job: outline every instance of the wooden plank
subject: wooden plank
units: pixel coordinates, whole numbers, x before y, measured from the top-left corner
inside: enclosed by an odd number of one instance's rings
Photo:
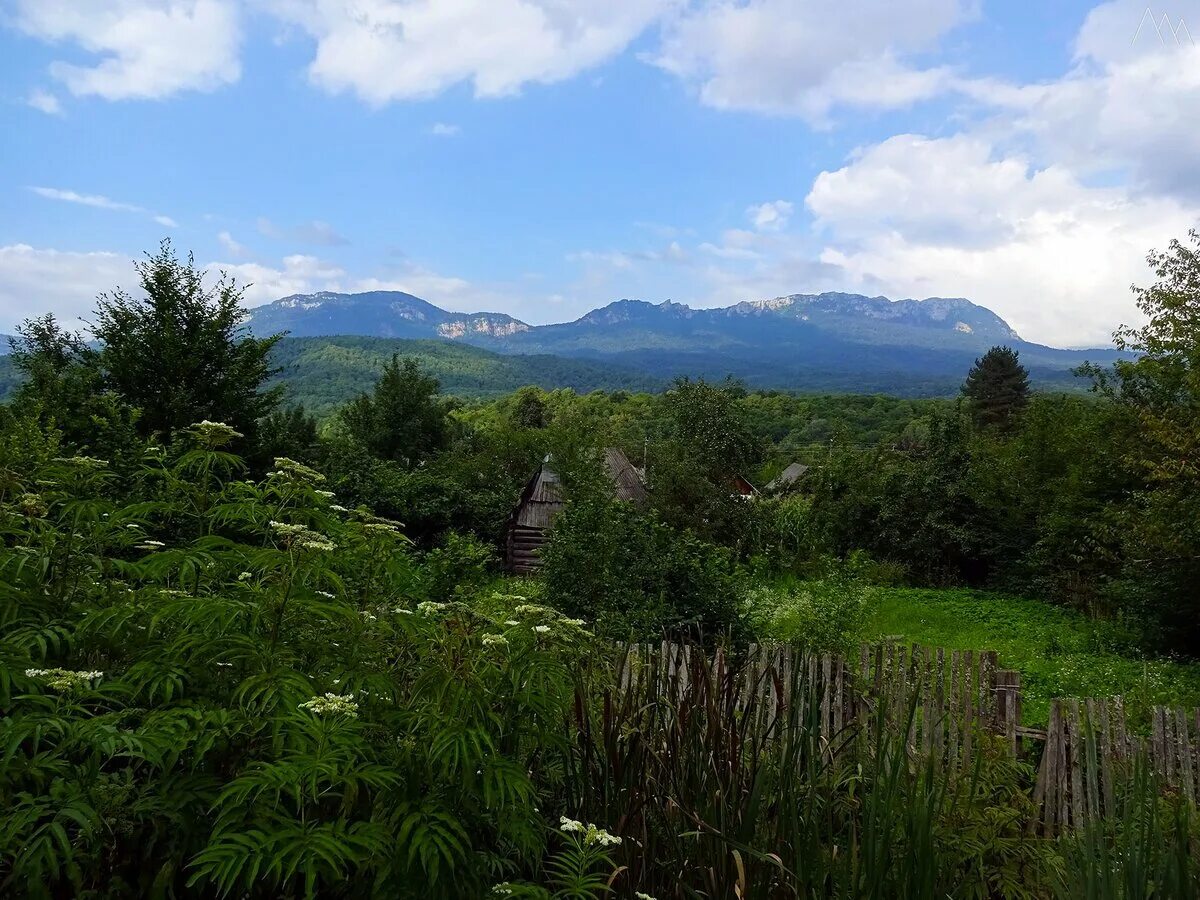
[[[1057,751],[1055,764],[1056,772],[1057,820],[1057,833],[1061,834],[1068,827],[1070,803],[1069,790],[1069,756],[1067,720],[1066,711],[1061,701],[1054,701],[1058,706],[1058,740],[1056,746]]]
[[[1085,768],[1084,773],[1088,820],[1092,822],[1098,821],[1100,817],[1099,768],[1097,727],[1098,715],[1095,700],[1089,698],[1086,702],[1086,718],[1083,724],[1084,730]]]
[[[1117,753],[1117,758],[1122,761],[1128,758],[1129,750],[1124,703],[1123,697],[1118,696],[1112,700],[1112,721],[1114,732],[1114,741]]]
[[[1192,744],[1189,737],[1187,717],[1183,708],[1177,708],[1176,713],[1177,754],[1179,759],[1180,785],[1183,794],[1188,802],[1196,803],[1195,784],[1193,776],[1193,757]]]
[[[1164,765],[1165,757],[1165,746],[1164,719],[1162,707],[1154,707],[1152,713],[1151,757],[1154,769],[1161,777],[1165,777]]]
[[[845,680],[845,661],[840,654],[835,660],[834,679],[833,712],[833,733],[839,736],[845,726],[843,721],[845,700],[844,692]]]
[[[1049,716],[1046,741],[1034,788],[1033,799],[1038,810],[1046,835],[1055,834],[1056,805],[1058,736],[1059,714],[1058,701],[1052,701]]]
[[[1071,824],[1073,828],[1079,828],[1084,822],[1085,809],[1083,791],[1083,777],[1081,753],[1080,706],[1078,699],[1071,699],[1068,705],[1068,737],[1070,744],[1069,762],[1070,768],[1070,806]]]
[[[1165,778],[1168,785],[1177,789],[1179,783],[1177,757],[1177,749],[1174,717],[1170,708],[1163,706],[1162,710]]]
[[[946,662],[944,649],[936,648],[936,671],[934,677],[934,699],[935,719],[933,749],[934,757],[940,767],[944,754],[945,743],[944,739],[945,729],[945,672]]]
[[[918,725],[922,711],[921,700],[921,693],[920,662],[921,658],[919,645],[912,644],[909,651],[909,660],[906,672],[909,700],[913,707],[910,719],[907,743],[910,754],[915,754],[917,750],[917,741]]]
[[[821,657],[821,731],[826,738],[832,739],[833,734],[831,709],[832,711],[832,656],[828,653],[823,653]]]
[[[972,764],[973,747],[974,715],[978,693],[978,677],[979,665],[974,651],[968,650],[965,655],[964,664],[964,678],[962,694],[962,732],[963,736],[962,765],[964,771],[969,771]]]
[[[981,655],[980,683],[979,687],[980,703],[979,712],[981,721],[985,728],[992,728],[995,724],[995,707],[996,703],[995,684],[995,673],[998,667],[997,662],[997,653],[993,651],[984,651]]]
[[[959,746],[961,738],[961,724],[958,709],[960,701],[962,669],[961,651],[953,650],[951,656],[949,699],[946,707],[947,721],[947,768],[952,782],[956,776],[959,760]]]
[[[1103,803],[1103,814],[1108,817],[1115,818],[1113,771],[1113,761],[1116,754],[1110,711],[1110,704],[1108,700],[1101,700],[1099,705],[1100,725],[1100,757]]]
[[[927,648],[921,648],[920,652],[922,705],[922,744],[924,756],[928,757],[932,751],[933,745],[933,726],[934,718],[933,695],[933,656]]]

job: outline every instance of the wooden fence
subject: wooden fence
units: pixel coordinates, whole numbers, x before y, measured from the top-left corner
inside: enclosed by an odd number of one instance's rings
[[[619,683],[624,690],[642,689],[651,678],[668,697],[680,697],[701,664],[719,680],[732,679],[731,689],[771,729],[788,707],[816,710],[821,738],[830,749],[844,730],[882,714],[892,727],[904,729],[909,753],[938,766],[953,778],[972,764],[978,741],[985,735],[997,736],[1012,755],[1027,757],[1038,766],[1033,796],[1040,809],[1039,828],[1044,834],[1055,834],[1117,813],[1122,786],[1131,776],[1134,761],[1142,757],[1164,785],[1200,805],[1200,711],[1154,707],[1151,737],[1141,738],[1129,731],[1122,699],[1053,700],[1047,729],[1031,728],[1022,723],[1021,674],[1000,668],[995,651],[955,651],[889,642],[874,646],[862,645],[855,661],[833,654],[804,654],[784,645],[754,645],[733,664],[720,649],[709,660],[698,647],[665,643],[629,645],[623,655]]]

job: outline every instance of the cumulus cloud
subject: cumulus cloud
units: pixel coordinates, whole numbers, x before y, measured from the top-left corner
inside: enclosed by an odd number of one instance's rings
[[[525,84],[557,82],[590,68],[621,52],[638,35],[678,2],[671,0],[399,0],[272,0],[270,5],[277,15],[303,29],[316,40],[316,54],[308,69],[312,82],[331,92],[352,92],[371,104],[433,96],[456,84],[469,83],[477,97],[498,97],[517,93]]]
[[[786,227],[794,209],[792,202],[777,200],[752,206],[747,209],[747,215],[755,228],[761,231],[777,231]]]
[[[820,261],[841,270],[847,286],[887,284],[893,294],[965,296],[991,308],[1005,318],[1027,339],[1061,345],[1106,344],[1114,326],[1136,315],[1125,286],[1148,279],[1144,258],[1150,247],[1161,247],[1196,223],[1200,209],[1169,198],[1139,196],[1126,187],[1091,187],[1066,168],[1053,166],[1038,169],[1020,157],[1001,155],[981,139],[967,135],[938,139],[902,134],[866,150],[845,167],[819,175],[806,201],[825,239]]]
[[[236,240],[229,231],[225,230],[218,233],[217,238],[218,242],[225,252],[236,258],[240,258],[246,256],[248,252],[246,247]]]
[[[149,217],[158,224],[171,228],[177,227],[178,223],[171,217],[153,212],[135,204],[115,200],[103,195],[81,193],[71,190],[42,186],[31,186],[29,190],[43,198],[106,210],[141,214]]]
[[[80,316],[87,316],[93,309],[96,296],[121,284],[131,284],[136,278],[129,257],[111,252],[80,252],[34,247],[27,244],[0,245],[0,328],[8,332],[27,317],[52,312],[69,324]]]
[[[428,128],[430,134],[434,136],[448,137],[458,135],[461,130],[460,126],[453,124],[438,122]]]
[[[110,100],[166,97],[183,90],[211,90],[238,80],[241,70],[238,54],[240,40],[239,3],[231,0],[16,0],[14,25],[28,35],[53,43],[70,43],[100,58],[93,66],[57,61],[50,66],[50,74],[75,96],[96,96]]]
[[[832,108],[840,104],[872,108],[901,107],[932,96],[952,86],[952,72],[945,67],[920,68],[907,61],[913,54],[932,49],[943,35],[978,13],[972,0],[864,0],[851,6],[826,0],[750,0],[736,3],[729,0],[702,0],[670,23],[660,48],[651,58],[657,65],[696,86],[701,101],[717,108],[800,115],[815,123],[825,123]]]
[[[26,99],[27,105],[48,115],[62,115],[62,110],[61,104],[57,96],[43,89],[34,89]]]

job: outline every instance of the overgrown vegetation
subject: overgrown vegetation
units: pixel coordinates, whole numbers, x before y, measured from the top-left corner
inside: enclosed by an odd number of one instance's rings
[[[622,641],[691,640],[737,664],[749,642],[783,641],[811,651],[843,651],[881,634],[953,648],[998,649],[1004,665],[1022,670],[1034,719],[1050,696],[1126,693],[1132,710],[1159,702],[1200,703],[1193,653],[1197,632],[1200,408],[1200,262],[1188,245],[1151,256],[1160,282],[1138,295],[1150,324],[1119,336],[1142,357],[1094,377],[1096,397],[1023,396],[1018,360],[1001,352],[969,382],[968,403],[786,397],[685,378],[660,395],[526,389],[485,403],[448,398],[418,362],[394,358],[360,397],[320,420],[271,388],[270,339],[243,334],[235,284],[207,289],[200,273],[165,246],[138,269],[146,294],[100,298],[98,344],[64,332],[51,317],[25,324],[14,360],[29,376],[0,415],[0,892],[6,896],[473,897],[1056,897],[1085,884],[1093,897],[1197,896],[1197,819],[1149,771],[1135,771],[1121,796],[1123,818],[1061,840],[1035,835],[1031,769],[982,738],[972,771],[958,778],[904,751],[903,730],[882,718],[850,725],[831,742],[802,703],[788,706],[774,726],[712,667],[697,666],[681,691],[621,680]],[[561,476],[562,500],[537,579],[500,579],[507,519],[529,478],[547,458]],[[617,501],[601,460],[604,447],[617,447],[644,469],[646,503]],[[794,460],[810,467],[769,495],[736,492],[743,479],[762,487]],[[983,390],[993,366],[1003,390]],[[799,671],[761,674],[774,685]]]

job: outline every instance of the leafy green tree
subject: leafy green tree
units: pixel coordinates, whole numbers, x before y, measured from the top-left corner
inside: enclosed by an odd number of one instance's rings
[[[114,468],[126,475],[139,464],[140,446],[136,425],[140,413],[112,391],[107,389],[99,365],[99,354],[84,341],[81,335],[64,329],[51,313],[22,323],[11,341],[13,365],[25,378],[14,393],[13,404],[19,415],[30,416],[46,426],[57,430],[67,447],[82,449],[113,462]]]
[[[549,423],[549,412],[542,391],[535,387],[529,386],[521,388],[515,395],[512,412],[512,421],[520,427],[538,429],[546,427]]]
[[[263,390],[264,383],[273,373],[269,354],[281,335],[258,339],[245,332],[244,290],[223,274],[212,288],[204,286],[205,272],[197,268],[191,255],[179,261],[169,241],[164,241],[156,253],[135,264],[142,292],[136,296],[119,289],[99,296],[92,332],[102,346],[95,359],[106,386],[140,411],[138,426],[143,435],[168,435],[204,419],[226,422],[248,437],[252,445],[258,421],[271,412],[279,402],[282,388]]]
[[[416,359],[393,356],[369,394],[362,394],[341,410],[340,417],[351,436],[361,443],[376,457],[397,462],[410,468],[434,452],[445,448],[449,444],[450,430],[446,407],[439,395],[439,383],[437,379],[424,373]]]
[[[1170,640],[1194,650],[1200,634],[1200,233],[1192,230],[1187,243],[1173,239],[1166,251],[1152,251],[1147,259],[1158,280],[1148,287],[1134,287],[1137,304],[1148,320],[1140,327],[1124,326],[1113,335],[1118,348],[1137,354],[1136,359],[1118,361],[1110,372],[1084,367],[1095,379],[1097,389],[1127,410],[1136,425],[1132,439],[1126,441],[1125,460],[1143,486],[1124,507],[1123,532],[1127,546],[1127,574],[1122,586],[1127,600],[1161,622]]]
[[[1026,407],[1029,399],[1028,371],[1020,364],[1018,352],[1008,347],[995,346],[991,348],[985,355],[977,360],[968,374],[962,390],[976,425],[980,427],[995,426],[1005,431],[1011,428],[1017,415]]]

